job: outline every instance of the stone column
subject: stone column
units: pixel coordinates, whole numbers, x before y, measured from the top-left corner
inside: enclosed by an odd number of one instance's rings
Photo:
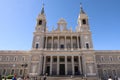
[[[40,57],[39,66],[38,70],[39,68],[38,73],[38,75],[41,75],[42,73],[42,61],[43,59],[41,54]]]
[[[53,56],[50,56],[50,75],[52,75],[52,68]]]
[[[57,75],[59,75],[59,56],[57,56]]]
[[[45,74],[46,66],[46,56],[44,56],[44,60],[43,69],[43,74]]]
[[[79,38],[78,37],[80,36],[77,36],[77,45],[79,51]]]
[[[72,56],[72,75],[74,75],[74,56]]]
[[[46,35],[46,40],[45,49],[47,49],[47,39],[48,37]]]
[[[66,45],[66,35],[65,38],[65,50],[67,50]]]
[[[53,50],[53,35],[52,37],[52,41],[51,50]]]
[[[58,37],[58,49],[56,50],[59,50],[59,41],[60,43],[59,39],[59,35]]]
[[[67,75],[67,56],[65,56],[65,75]]]
[[[32,55],[29,55],[29,63],[28,68],[28,72],[31,73],[31,67]]]
[[[72,40],[73,37],[71,35],[71,50],[73,50],[73,38]]]
[[[80,74],[82,74],[81,67],[81,63],[80,56],[78,56],[78,61],[79,59],[78,63],[79,61],[79,70]]]

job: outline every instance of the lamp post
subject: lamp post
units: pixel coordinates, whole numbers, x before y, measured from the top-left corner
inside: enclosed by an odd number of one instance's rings
[[[24,69],[23,75],[23,79],[25,75],[25,69],[28,65],[29,64],[25,63],[21,65]]]

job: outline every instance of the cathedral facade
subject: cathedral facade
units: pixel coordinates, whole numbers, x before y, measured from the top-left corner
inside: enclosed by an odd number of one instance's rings
[[[120,77],[120,50],[116,51],[110,50],[94,50],[92,40],[90,28],[87,14],[84,11],[82,7],[81,6],[80,12],[78,17],[76,31],[73,31],[72,28],[68,29],[67,26],[67,22],[62,17],[57,23],[57,28],[52,30],[53,31],[48,31],[47,26],[46,16],[45,15],[44,8],[43,6],[40,14],[39,14],[37,18],[37,22],[34,33],[32,45],[32,49],[27,51],[16,51],[8,50],[10,51],[4,50],[6,51],[2,50],[0,52],[0,74],[4,76],[11,74],[11,75],[15,73],[19,76],[27,75],[34,76],[48,75],[49,76],[58,76],[62,75],[66,76],[68,75],[81,76],[92,77],[107,78],[110,76],[115,77]]]

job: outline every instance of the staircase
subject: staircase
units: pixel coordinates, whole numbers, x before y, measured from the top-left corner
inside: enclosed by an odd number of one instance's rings
[[[71,78],[70,76],[64,77],[54,77],[48,76],[46,80],[95,80],[99,80],[95,77],[87,77],[87,79],[84,78],[82,79],[82,77],[73,77]],[[38,80],[44,80],[43,77],[44,76],[40,76],[39,75]]]

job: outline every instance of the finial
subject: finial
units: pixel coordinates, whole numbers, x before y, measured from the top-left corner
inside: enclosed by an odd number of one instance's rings
[[[41,14],[44,14],[44,2],[42,6]]]
[[[82,8],[82,3],[80,3],[80,8]]]
[[[42,0],[42,7],[44,7],[44,0]]]
[[[80,3],[80,13],[85,14],[84,9],[83,11],[82,3]]]

